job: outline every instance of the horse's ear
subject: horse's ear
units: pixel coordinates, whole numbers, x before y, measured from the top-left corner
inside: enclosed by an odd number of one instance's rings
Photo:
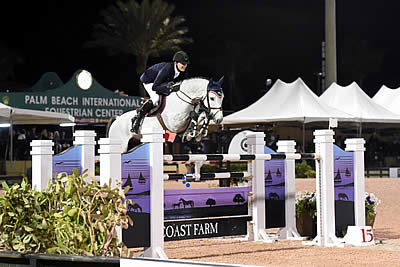
[[[224,81],[224,77],[223,75],[217,83],[220,87],[222,87],[223,79]]]

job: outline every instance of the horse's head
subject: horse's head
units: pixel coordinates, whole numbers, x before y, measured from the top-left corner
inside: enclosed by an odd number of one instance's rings
[[[217,82],[212,79],[209,80],[209,83],[207,89],[207,97],[205,98],[203,102],[205,106],[209,109],[211,117],[216,124],[220,124],[221,123],[223,119],[222,106],[224,95],[222,89],[222,85],[224,77],[220,77],[222,78]]]

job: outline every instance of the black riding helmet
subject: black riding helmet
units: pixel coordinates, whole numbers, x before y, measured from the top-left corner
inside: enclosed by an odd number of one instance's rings
[[[190,64],[188,55],[183,51],[179,51],[174,54],[173,61],[174,61],[184,64]]]

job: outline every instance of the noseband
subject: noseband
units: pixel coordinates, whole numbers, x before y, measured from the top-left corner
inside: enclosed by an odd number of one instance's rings
[[[217,107],[212,108],[210,104],[210,100],[209,93],[211,92],[215,94],[217,96],[215,97],[221,98],[223,97],[223,93],[221,88],[215,89],[211,89],[207,88],[207,95],[206,93],[207,101],[208,109],[210,110],[215,109],[222,110],[222,104],[221,106],[217,108]]]
[[[203,112],[205,112],[207,120],[206,125],[208,126],[209,123],[212,118],[212,116],[211,111],[215,109],[222,111],[222,105],[219,107],[211,107],[210,103],[210,99],[209,94],[211,92],[215,94],[216,96],[220,98],[223,97],[222,89],[213,89],[207,88],[207,93],[205,98],[207,98],[207,107],[204,103],[204,98],[202,102],[201,100],[199,111],[199,115],[200,114]]]

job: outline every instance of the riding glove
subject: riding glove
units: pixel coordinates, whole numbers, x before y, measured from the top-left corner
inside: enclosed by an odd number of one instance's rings
[[[177,83],[173,84],[173,85],[170,90],[170,92],[175,92],[179,91],[181,83]]]

